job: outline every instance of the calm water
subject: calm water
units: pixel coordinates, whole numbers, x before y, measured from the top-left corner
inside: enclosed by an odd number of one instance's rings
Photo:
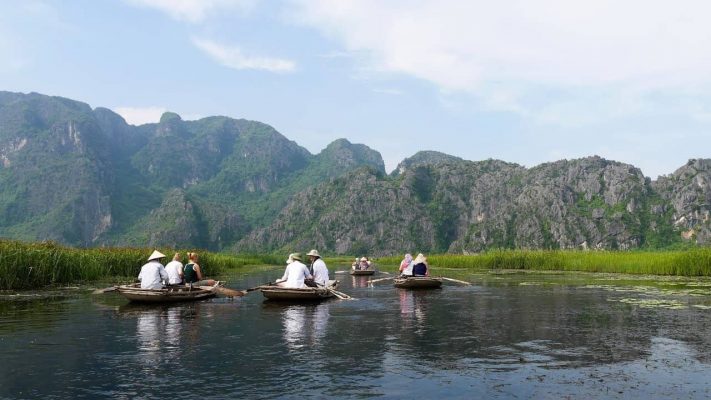
[[[144,399],[180,396],[187,398],[365,397],[466,398],[711,398],[711,281],[621,281],[613,276],[536,274],[478,275],[459,274],[455,277],[474,281],[473,287],[450,286],[434,291],[406,291],[393,288],[388,281],[368,289],[367,278],[339,275],[341,290],[357,298],[353,301],[332,301],[311,305],[288,305],[265,302],[258,291],[235,301],[220,298],[197,303],[167,306],[132,306],[116,294],[92,296],[87,289],[0,296],[0,398],[89,398]],[[251,287],[279,276],[282,269],[261,270],[250,275],[231,277],[232,287]]]

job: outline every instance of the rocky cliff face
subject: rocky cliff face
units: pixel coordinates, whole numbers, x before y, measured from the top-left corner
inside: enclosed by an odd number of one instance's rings
[[[473,162],[436,152],[422,151],[403,161],[389,177],[379,152],[339,138],[315,156],[264,123],[220,117],[185,122],[175,113],[166,113],[158,123],[132,127],[112,111],[63,98],[0,92],[0,236],[30,240],[50,239],[74,245],[89,246],[109,244],[156,245],[261,251],[287,251],[316,247],[329,254],[389,254],[413,251],[467,253],[496,248],[634,249],[711,243],[711,160],[692,160],[675,172],[652,182],[633,166],[596,157],[547,163],[531,168],[495,160]]]
[[[530,169],[496,160],[473,162],[439,157],[431,163],[422,160],[412,163],[390,178],[369,170],[361,170],[296,197],[286,206],[271,226],[254,231],[236,245],[237,249],[275,249],[284,250],[314,246],[341,254],[362,253],[365,249],[377,254],[391,254],[406,251],[469,253],[494,248],[630,249],[644,247],[664,247],[689,239],[708,244],[708,165],[706,161],[694,161],[668,178],[652,184],[638,169],[630,165],[595,157],[544,164]]]
[[[50,239],[69,244],[85,246],[113,244],[196,246],[218,249],[231,245],[253,227],[269,222],[287,199],[306,185],[317,184],[365,165],[384,165],[380,154],[363,146],[339,140],[318,155],[313,155],[266,124],[223,117],[210,117],[195,121],[183,121],[176,113],[165,113],[158,124],[130,126],[120,116],[105,108],[92,109],[86,104],[58,97],[0,92],[0,236],[30,240]]]

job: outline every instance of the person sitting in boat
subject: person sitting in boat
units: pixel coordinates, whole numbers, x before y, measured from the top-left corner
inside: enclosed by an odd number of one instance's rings
[[[429,276],[429,269],[427,261],[425,256],[421,253],[419,253],[413,262],[412,272],[413,276]]]
[[[371,262],[366,258],[368,257],[362,257],[359,262],[359,269],[362,270],[367,270],[370,268],[371,264]]]
[[[168,274],[160,261],[167,256],[155,250],[148,259],[148,262],[142,266],[138,278],[141,283],[141,289],[160,289],[164,287],[164,282],[168,281]]]
[[[316,284],[322,286],[327,286],[329,279],[329,272],[327,267],[325,263],[316,249],[312,249],[307,255],[309,259],[311,266],[310,270],[312,271],[313,279]]]
[[[199,262],[199,255],[194,252],[189,252],[188,255],[189,262],[183,267],[183,275],[185,284],[189,284],[193,286],[213,286],[216,282],[211,279],[204,279]]]
[[[304,281],[307,279],[312,279],[312,275],[310,274],[307,266],[301,262],[302,260],[301,253],[293,253],[288,257],[293,261],[287,265],[285,272],[282,278],[275,281],[280,286],[287,288],[305,288],[307,287]]]
[[[401,276],[412,276],[413,272],[412,273],[413,265],[413,259],[411,254],[407,253],[404,258],[401,262],[399,269]]]
[[[359,258],[356,257],[354,262],[352,264],[352,270],[358,270],[359,268]]]
[[[182,258],[180,254],[176,252],[171,262],[170,262],[164,267],[168,275],[168,285],[177,285],[182,284],[183,280],[183,265],[181,261]]]

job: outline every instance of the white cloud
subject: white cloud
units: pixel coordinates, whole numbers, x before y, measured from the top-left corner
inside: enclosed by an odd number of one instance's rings
[[[128,3],[137,6],[155,9],[167,14],[174,19],[194,23],[198,23],[203,21],[209,16],[214,15],[221,11],[226,10],[250,11],[258,0],[124,0]]]
[[[149,123],[155,123],[159,121],[163,113],[167,111],[166,107],[153,106],[149,107],[115,107],[113,110],[124,118],[129,124],[138,125]]]
[[[296,66],[295,62],[285,59],[260,56],[249,56],[244,54],[239,47],[227,46],[208,40],[197,38],[192,39],[193,44],[223,66],[240,70],[250,69],[255,70],[265,70],[270,72],[285,73],[294,71]]]
[[[634,102],[660,91],[668,93],[680,92],[711,81],[711,27],[707,16],[711,14],[711,3],[703,0],[682,0],[671,3],[665,0],[607,0],[585,1],[556,0],[522,1],[515,0],[489,1],[428,0],[416,1],[340,0],[291,0],[294,22],[314,28],[343,45],[344,50],[358,59],[362,69],[402,74],[431,82],[445,94],[464,93],[478,100],[484,108],[508,111],[532,118],[543,113],[538,122],[574,125],[605,117],[612,118],[621,113],[640,112],[621,103],[621,99]],[[613,96],[590,96],[589,92],[604,88]]]

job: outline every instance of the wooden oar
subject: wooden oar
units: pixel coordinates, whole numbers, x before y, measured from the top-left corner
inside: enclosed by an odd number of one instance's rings
[[[449,281],[466,285],[471,285],[471,283],[469,282],[458,280],[450,278],[445,277],[441,277],[441,279]]]
[[[328,291],[333,294],[340,299],[345,300],[352,300],[354,299],[350,296],[342,292],[337,291],[333,289],[327,288]]]
[[[225,296],[230,297],[240,297],[246,295],[246,291],[240,291],[228,288],[222,286],[218,286],[215,288],[208,286],[200,286],[201,289],[210,290],[215,290],[219,293]]]
[[[393,276],[392,277],[380,278],[381,279],[372,280],[368,281],[369,285],[372,285],[374,283],[389,280],[395,279],[397,277]]]
[[[317,283],[316,282],[317,287],[322,288],[324,288],[338,298],[342,300],[351,300],[354,299],[350,296],[342,292],[337,291],[324,285]]]
[[[110,292],[115,291],[117,290],[118,286],[112,286],[110,287],[109,287],[101,289],[97,289],[92,292],[92,294],[102,294]]]
[[[246,289],[241,292],[244,292],[246,294],[254,291],[259,290],[265,286],[271,286],[275,284],[273,282],[269,282],[258,286]]]

